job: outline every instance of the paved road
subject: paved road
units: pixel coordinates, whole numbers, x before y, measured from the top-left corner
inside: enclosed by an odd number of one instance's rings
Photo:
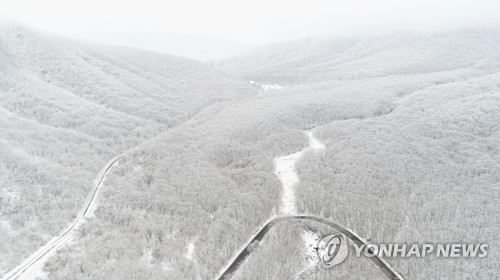
[[[307,221],[305,220],[314,221],[331,227],[342,233],[353,242],[360,246],[366,243],[360,237],[350,230],[338,224],[320,217],[301,215],[294,216],[282,216],[271,219],[251,238],[247,244],[235,258],[229,266],[222,272],[218,278],[220,280],[229,280],[252,251],[247,248],[254,242],[260,242],[273,226],[278,223],[284,221]],[[368,258],[390,279],[395,279],[404,280],[404,277],[387,261],[383,258],[376,255],[374,257]]]
[[[105,176],[120,158],[119,156],[109,161],[106,166],[102,169],[100,174],[98,175],[96,184],[92,192],[87,199],[82,210],[72,224],[58,236],[52,239],[45,245],[28,257],[18,266],[3,276],[0,280],[27,279],[31,279],[36,276],[37,270],[41,268],[50,256],[52,254],[57,251],[57,249],[63,246],[67,241],[71,239],[73,231],[84,222],[83,218],[91,214],[95,206],[95,198]]]

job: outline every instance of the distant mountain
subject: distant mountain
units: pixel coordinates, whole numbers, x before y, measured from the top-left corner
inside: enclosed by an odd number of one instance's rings
[[[259,47],[237,56],[212,62],[213,65],[229,73],[235,73],[242,77],[262,83],[296,84],[329,80],[354,79],[385,76],[447,71],[468,68],[493,68],[500,65],[500,53],[498,49],[500,42],[500,32],[496,30],[486,29],[482,30],[466,30],[429,34],[399,34],[363,39],[311,39],[285,42]]]
[[[234,74],[262,79],[269,75],[276,77],[281,76],[283,71],[304,67],[312,62],[319,61],[338,55],[357,44],[360,40],[355,39],[345,40],[328,40],[313,38],[302,39],[302,40],[282,42],[254,48],[247,51],[237,56],[225,59],[212,61],[212,65]]]
[[[185,120],[209,104],[218,101],[241,97],[251,93],[253,89],[244,82],[221,73],[201,63],[179,57],[121,47],[113,47],[79,42],[38,32],[28,28],[15,25],[5,25],[0,27],[0,89],[9,92],[0,96],[0,106],[25,118],[32,119],[58,127],[79,128],[66,123],[60,123],[58,117],[62,114],[72,116],[76,119],[85,116],[115,117],[127,125],[135,126],[149,124],[169,127]]]

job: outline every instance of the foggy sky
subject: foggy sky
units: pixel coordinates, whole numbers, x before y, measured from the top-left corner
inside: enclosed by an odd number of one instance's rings
[[[469,27],[500,27],[500,1],[496,0],[432,0],[411,1],[407,0],[353,0],[349,1],[327,0],[309,0],[305,1],[283,0],[254,0],[250,1],[228,0],[139,1],[123,0],[80,0],[76,1],[66,0],[0,0],[0,18],[17,21],[38,29],[51,32],[78,39],[103,43],[136,47],[185,56],[197,59],[206,59],[231,55],[253,46],[280,41],[298,39],[306,37],[354,37],[369,36],[404,31],[439,31]]]

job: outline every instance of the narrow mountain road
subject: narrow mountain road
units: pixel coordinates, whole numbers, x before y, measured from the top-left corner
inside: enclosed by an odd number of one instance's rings
[[[250,245],[261,241],[274,225],[284,221],[314,221],[331,227],[342,233],[353,242],[360,246],[367,243],[352,231],[336,223],[320,217],[304,215],[296,215],[294,216],[282,216],[273,218],[264,224],[258,232],[249,240],[247,244],[234,259],[230,264],[220,275],[217,279],[220,280],[226,280],[230,279],[240,266],[251,253],[254,250],[249,250]],[[388,261],[377,255],[369,258],[389,279],[393,279],[404,280],[404,278]]]
[[[120,159],[125,155],[139,149],[141,147],[146,145],[158,137],[161,137],[162,132],[154,137],[133,148],[119,156],[115,157],[109,161],[101,171],[97,177],[96,185],[95,186],[85,203],[83,208],[80,213],[70,226],[59,235],[53,238],[47,243],[29,256],[19,265],[1,277],[0,280],[30,280],[40,276],[43,266],[52,255],[72,238],[72,234],[76,228],[84,222],[83,218],[92,215],[93,212],[96,206],[95,199],[99,189],[105,176],[118,161]],[[167,131],[189,124],[194,121],[207,110],[210,106],[200,111],[189,119],[175,127],[174,127]]]
[[[275,173],[281,182],[283,187],[283,191],[281,207],[279,213],[280,216],[268,220],[254,236],[249,240],[247,244],[234,259],[221,273],[218,280],[227,280],[232,276],[253,250],[248,250],[250,245],[256,242],[260,242],[273,226],[278,223],[284,221],[314,221],[331,227],[342,233],[359,246],[366,243],[360,237],[350,230],[338,224],[320,217],[297,214],[295,190],[299,182],[299,178],[295,170],[296,162],[302,157],[304,153],[316,150],[316,151],[325,149],[325,145],[313,136],[312,127],[305,131],[308,137],[309,145],[302,150],[291,154],[280,157],[275,160],[276,166]],[[386,260],[378,256],[373,256],[370,260],[390,279],[404,279]],[[306,252],[310,260],[302,271],[304,271],[317,264],[318,259],[315,252]],[[316,237],[315,233],[309,232],[302,235],[306,246]]]
[[[19,280],[32,279],[36,278],[37,274],[40,273],[41,269],[45,263],[50,257],[54,253],[71,239],[75,230],[86,221],[84,218],[90,216],[95,208],[97,195],[99,190],[106,175],[118,161],[122,157],[115,157],[106,164],[106,166],[102,169],[97,178],[95,186],[85,203],[83,208],[77,217],[70,226],[59,235],[50,240],[50,241],[24,260],[21,264],[3,276],[0,280],[10,280],[17,279]]]
[[[52,255],[72,238],[72,234],[76,228],[84,222],[84,217],[91,216],[96,206],[95,199],[102,182],[106,175],[117,162],[125,155],[139,149],[143,146],[145,146],[155,139],[162,136],[162,132],[152,138],[138,145],[119,156],[115,157],[109,161],[101,171],[97,177],[96,185],[85,202],[84,206],[80,213],[70,226],[59,235],[53,238],[46,244],[26,258],[23,262],[0,278],[0,280],[32,280],[39,276],[43,276],[42,271],[43,266]],[[168,130],[167,131],[192,123],[207,110],[208,110],[210,106],[208,106],[197,113],[189,119],[175,127]]]

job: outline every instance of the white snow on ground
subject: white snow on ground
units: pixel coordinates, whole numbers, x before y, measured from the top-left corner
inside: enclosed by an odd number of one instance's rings
[[[280,214],[285,215],[293,215],[297,214],[296,206],[295,191],[295,185],[299,182],[298,177],[295,171],[295,164],[298,159],[303,155],[304,151],[300,151],[293,154],[288,155],[280,157],[276,159],[276,167],[275,172],[281,182],[283,187],[282,204],[280,210]]]
[[[8,231],[12,231],[10,222],[5,220],[0,220],[0,227],[2,227],[6,230]]]
[[[316,248],[320,239],[320,236],[311,230],[305,229],[302,235],[302,237],[305,247],[305,260],[306,264],[302,270],[297,273],[297,276],[299,276],[306,272],[311,270],[315,268],[319,261],[319,259],[315,246]]]
[[[267,85],[261,85],[261,87],[262,87],[264,91],[271,90],[281,90],[283,87],[279,85],[275,84],[271,84]]]
[[[295,170],[295,164],[301,157],[304,153],[310,150],[320,150],[325,148],[324,144],[323,144],[316,139],[311,131],[306,131],[309,141],[309,146],[301,151],[288,155],[280,157],[275,159],[276,168],[275,169],[275,173],[281,182],[283,187],[282,204],[280,210],[280,214],[285,215],[292,215],[297,214],[295,196],[295,187],[299,180]]]
[[[171,263],[167,262],[162,262],[161,265],[162,269],[166,271],[170,271],[174,270],[174,268]]]
[[[302,235],[302,238],[304,242],[305,248],[305,255],[306,265],[303,270],[299,274],[299,275],[314,268],[318,263],[319,260],[315,247],[317,247],[318,241],[320,240],[320,236],[314,232],[306,229]],[[307,132],[309,141],[309,145],[308,149],[313,150],[322,150],[326,148],[324,144],[322,143],[314,136],[311,130]]]
[[[150,267],[153,266],[154,260],[153,256],[152,255],[152,249],[150,248],[148,248],[143,251],[143,252],[141,260],[148,266]]]
[[[314,150],[320,150],[325,149],[325,145],[315,138],[312,131],[306,131],[309,141],[309,146],[301,151],[288,155],[276,158],[276,167],[275,172],[281,182],[283,187],[282,204],[280,210],[280,215],[297,215],[295,192],[295,189],[299,181],[298,175],[295,170],[295,165],[304,153]],[[319,236],[315,233],[306,229],[302,235],[305,247],[305,254],[306,266],[297,274],[299,275],[315,267],[318,262],[318,257],[314,248],[318,244]]]
[[[193,260],[193,256],[195,248],[195,244],[192,242],[190,242],[187,247],[187,251],[185,257],[189,260]]]
[[[193,264],[196,271],[196,278],[197,280],[201,280],[202,278],[200,272],[199,265],[196,259],[194,254],[195,250],[195,242],[197,238],[187,244],[187,245],[185,257],[186,259],[190,260]]]
[[[262,90],[264,91],[273,90],[280,90],[284,87],[277,84],[260,84],[254,81],[249,81],[250,84],[258,87]]]
[[[325,145],[319,141],[319,140],[315,138],[312,131],[307,131],[307,133],[309,140],[309,148],[313,150],[320,150],[325,149]]]
[[[17,201],[19,198],[19,194],[11,188],[2,188],[2,193],[1,191],[0,197],[1,197],[7,201],[10,200]]]

